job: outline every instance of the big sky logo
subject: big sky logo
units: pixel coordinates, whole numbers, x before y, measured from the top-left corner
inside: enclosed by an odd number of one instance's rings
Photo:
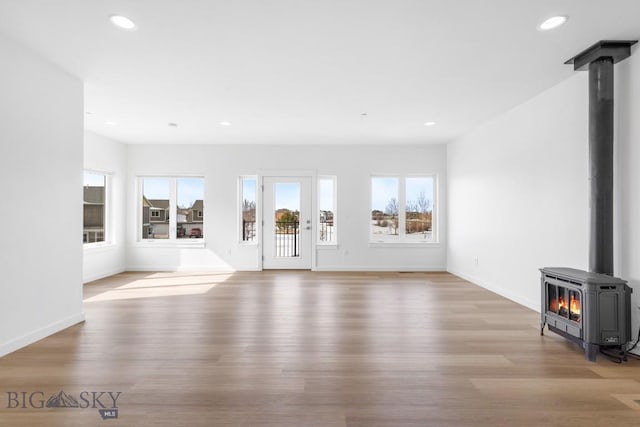
[[[24,392],[26,391],[11,391],[7,392],[7,409],[29,409],[62,408],[97,409],[103,419],[111,419],[118,418],[118,400],[122,392],[102,391],[81,391],[76,397],[61,390],[61,391],[48,397],[44,392],[40,391]]]

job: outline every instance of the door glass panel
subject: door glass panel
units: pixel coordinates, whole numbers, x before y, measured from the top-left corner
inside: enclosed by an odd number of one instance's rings
[[[275,183],[274,189],[275,197],[275,209],[274,213],[275,227],[275,257],[299,257],[299,230],[300,208],[300,183]]]

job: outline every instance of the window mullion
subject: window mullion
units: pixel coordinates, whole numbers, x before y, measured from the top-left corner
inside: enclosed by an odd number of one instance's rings
[[[398,213],[399,217],[398,228],[399,228],[398,232],[400,240],[404,240],[405,236],[406,224],[406,179],[404,176],[400,176],[398,181],[400,186],[399,191],[399,200]]]
[[[177,228],[177,187],[176,180],[177,179],[173,178],[169,180],[170,192],[169,215],[169,240],[176,240]]]

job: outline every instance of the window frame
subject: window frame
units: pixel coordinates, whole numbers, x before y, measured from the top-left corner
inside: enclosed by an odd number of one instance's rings
[[[83,189],[84,187],[84,174],[87,173],[97,175],[102,175],[104,178],[104,184],[105,188],[104,193],[104,232],[103,230],[104,240],[100,242],[91,242],[83,243],[83,249],[90,249],[110,246],[114,246],[114,240],[112,206],[112,190],[113,178],[114,172],[96,169],[83,168]],[[84,211],[83,213],[83,230],[84,228]],[[83,197],[83,204],[84,202],[84,195]]]
[[[337,214],[338,210],[337,199],[337,175],[317,175],[316,189],[317,195],[316,194],[317,204],[316,215],[317,217],[315,227],[317,229],[315,239],[316,237],[316,245],[322,247],[327,247],[338,246],[339,238],[338,216]],[[320,196],[321,198],[320,183],[321,180],[331,180],[333,185],[332,186],[333,192],[332,196],[333,202],[333,229],[332,234],[334,238],[330,241],[322,241],[320,235],[321,231],[320,220]]]
[[[237,220],[237,234],[238,244],[242,246],[259,246],[261,243],[261,223],[262,225],[261,214],[259,206],[260,194],[262,190],[262,184],[260,183],[258,175],[246,174],[238,175],[237,186],[237,207],[238,211],[236,216]],[[244,186],[243,184],[244,180],[253,180],[255,183],[255,224],[254,226],[255,236],[253,240],[243,240],[243,216]]]
[[[206,208],[206,179],[204,174],[181,174],[177,175],[171,174],[144,174],[136,176],[136,183],[137,187],[136,196],[136,207],[137,211],[136,220],[136,236],[135,241],[138,246],[163,247],[205,247],[207,236],[204,218],[201,226],[203,237],[198,239],[181,238],[177,238],[177,223],[178,215],[177,192],[177,183],[179,179],[201,179],[203,182],[203,212]],[[144,196],[144,179],[165,179],[169,181],[169,237],[165,239],[147,238],[142,238],[143,228],[143,213],[142,200]]]
[[[395,173],[378,173],[370,175],[369,182],[369,194],[368,217],[369,222],[368,233],[369,237],[368,239],[370,247],[417,247],[439,245],[439,230],[438,211],[439,207],[438,194],[438,174],[434,173],[413,173],[409,174]],[[406,228],[406,187],[408,178],[431,178],[433,183],[432,218],[432,239],[429,241],[418,241],[407,239]],[[398,239],[392,241],[374,240],[372,232],[371,216],[373,201],[373,189],[372,187],[374,178],[398,178]]]

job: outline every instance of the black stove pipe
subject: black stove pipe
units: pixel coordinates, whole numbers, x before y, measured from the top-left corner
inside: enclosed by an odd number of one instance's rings
[[[590,178],[590,234],[589,257],[589,271],[613,276],[613,211],[614,131],[613,127],[614,113],[614,88],[613,57],[603,57],[589,63],[589,156]]]
[[[565,63],[573,64],[575,70],[589,70],[589,158],[590,180],[590,226],[589,271],[613,276],[614,265],[613,231],[614,137],[614,65],[631,55],[631,47],[638,41],[600,41]]]

